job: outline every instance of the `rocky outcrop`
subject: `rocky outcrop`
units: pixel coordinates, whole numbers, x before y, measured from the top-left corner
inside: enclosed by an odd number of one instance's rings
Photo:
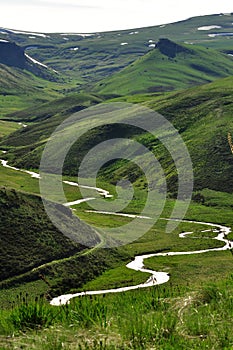
[[[26,57],[25,57],[23,48],[22,48],[14,43],[6,41],[0,41],[0,63],[4,64],[11,67],[15,67],[23,69],[26,67],[27,63]]]
[[[45,65],[29,57],[25,52],[25,48],[18,45],[13,42],[8,42],[10,41],[0,39],[0,63],[6,66],[20,69],[24,69],[32,73],[37,76],[50,81],[60,81],[61,79],[57,73]]]
[[[169,57],[170,58],[175,58],[177,54],[182,53],[187,53],[192,54],[192,50],[190,49],[185,48],[185,47],[178,44],[166,38],[163,38],[159,40],[160,41],[156,44],[156,48],[163,54]]]

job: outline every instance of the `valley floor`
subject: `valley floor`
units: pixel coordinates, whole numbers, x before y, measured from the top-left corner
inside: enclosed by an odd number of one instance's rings
[[[84,288],[87,292],[82,292],[61,296],[52,300],[51,304],[60,304],[58,308],[37,297],[33,300],[21,292],[12,304],[12,310],[6,309],[1,311],[0,330],[2,334],[0,341],[0,349],[7,349],[19,348],[30,349],[145,349],[231,349],[233,344],[231,329],[231,320],[233,281],[229,274],[232,264],[232,258],[229,250],[232,246],[230,228],[220,224],[209,222],[184,221],[176,234],[178,241],[184,242],[182,250],[169,251],[138,255],[126,266],[132,269],[153,274],[145,282],[137,284],[136,279],[131,287],[120,287],[117,294],[108,292],[116,292],[115,288],[100,290],[104,285],[111,286],[111,280],[119,269],[120,274],[112,283],[121,284],[121,280],[125,278],[125,271],[120,267],[106,272],[95,280],[88,282]],[[213,209],[209,208],[207,214],[199,208],[199,213],[194,214],[195,206],[191,206],[188,216],[208,217]],[[188,274],[193,275],[193,283],[188,278],[182,280],[182,268],[181,261],[188,270]],[[198,281],[198,270],[193,270],[204,267],[208,269],[202,271],[203,277],[207,272],[208,280]],[[148,251],[147,244],[141,243],[140,247],[141,253]],[[220,279],[219,269],[222,265],[225,270],[224,277]],[[209,269],[212,263],[220,265],[213,265],[211,269],[213,276],[209,275]],[[228,215],[226,210],[224,219],[230,223]],[[33,176],[33,172],[24,174],[24,176]],[[109,216],[96,213],[97,217]],[[170,274],[170,282],[160,285],[158,284],[168,281]],[[19,170],[7,168],[14,173]],[[178,264],[173,259],[181,259]],[[70,305],[60,305],[69,301]],[[141,280],[146,279],[142,273]],[[190,250],[192,245],[191,241],[196,242]],[[195,250],[195,244],[200,248]],[[129,269],[129,283],[131,273]],[[80,298],[73,298],[76,294]],[[84,206],[83,216],[86,210]],[[33,181],[38,181],[35,177]],[[122,219],[126,220],[125,215]]]

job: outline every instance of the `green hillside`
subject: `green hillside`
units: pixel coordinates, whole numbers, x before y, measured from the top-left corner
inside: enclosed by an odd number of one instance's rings
[[[101,102],[103,100],[93,95],[83,94],[71,94],[69,96],[46,103],[39,104],[21,111],[13,113],[7,116],[8,120],[27,121],[34,122],[25,128],[22,128],[2,139],[0,143],[2,148],[3,147],[8,150],[7,156],[11,159],[11,162],[19,162],[22,167],[31,168],[39,168],[40,159],[44,145],[48,138],[57,126],[72,113],[76,112]]]
[[[167,39],[160,39],[155,49],[149,53],[134,62],[126,68],[112,77],[106,79],[97,84],[95,90],[107,95],[113,94],[120,95],[127,95],[131,94],[161,91],[167,91],[181,89],[210,82],[219,78],[233,75],[233,59],[228,56],[207,48],[198,47],[194,45],[177,44]]]
[[[38,103],[34,104],[34,106],[11,113],[5,116],[5,120],[6,119],[17,121],[32,122],[43,122],[47,119],[49,119],[54,116],[60,114],[64,116],[72,113],[77,112],[94,104],[102,102],[102,98],[98,97],[98,96],[85,93],[75,94],[74,93],[58,99],[56,98],[53,100],[48,102],[42,103]],[[54,123],[55,127],[59,119],[57,116],[57,120],[55,123],[55,118],[53,118]],[[52,128],[47,131],[51,132]],[[50,119],[49,123],[52,121]]]
[[[188,148],[193,164],[195,185],[195,189],[208,188],[227,192],[231,192],[233,188],[232,171],[233,173],[233,161],[227,139],[228,132],[233,133],[233,123],[232,119],[233,105],[232,99],[233,93],[233,77],[223,79],[219,79],[212,83],[201,86],[176,93],[166,94],[163,96],[154,97],[145,96],[145,100],[144,105],[152,109],[157,111],[167,118],[179,131]],[[175,180],[176,176],[174,167],[172,167],[168,156],[161,145],[155,143],[146,135],[142,135],[137,139],[153,149],[164,168],[166,173],[169,186],[171,191],[175,190]],[[129,164],[124,164],[118,161],[118,164],[112,164],[109,168],[104,171],[103,176],[115,181],[130,172],[135,174],[135,169]],[[117,100],[119,101],[136,102],[138,96],[130,96]],[[139,96],[139,101],[143,101],[143,96]],[[140,179],[140,174],[137,174],[137,178]]]
[[[39,197],[25,194],[11,190],[0,188],[0,250],[1,248],[0,269],[1,281],[6,279],[29,271],[38,266],[55,259],[60,259],[74,254],[84,249],[82,245],[75,243],[64,236],[60,231],[55,228],[48,218],[43,207],[42,201]],[[61,207],[60,215],[64,217],[69,214],[67,208],[67,212],[63,211]],[[86,225],[86,230],[88,234],[88,228]]]
[[[232,100],[233,92],[233,78],[229,77],[212,83],[183,91],[162,96],[146,96],[145,105],[159,112],[172,122],[181,134],[187,145],[193,162],[196,189],[207,188],[228,192],[233,190],[233,162],[227,140],[227,132],[233,132],[232,116],[233,104]],[[139,135],[137,130],[118,125],[118,126],[107,126],[93,130],[83,137],[71,148],[63,168],[65,174],[77,176],[77,168],[86,152],[99,142],[114,137],[132,137],[137,139],[155,152],[157,157],[161,162],[166,174],[170,191],[175,193],[176,189],[175,171],[163,146],[146,134]],[[38,168],[43,148],[48,137],[57,124],[64,119],[64,114],[59,116],[55,115],[42,123],[38,123],[24,129],[19,130],[4,139],[1,143],[2,148],[8,149],[7,157],[13,165],[24,168]],[[110,164],[101,171],[100,175],[113,183],[123,176],[127,178],[128,174],[133,175],[132,180],[143,187],[144,181],[141,177],[141,173],[132,164],[120,161]],[[121,99],[129,102],[137,100],[136,96],[132,97]],[[81,122],[89,126],[90,119]],[[139,96],[140,102],[144,96]]]
[[[129,258],[128,254],[112,249],[110,257],[107,249],[100,249],[99,245],[100,241],[93,229],[84,222],[80,221],[76,216],[72,216],[71,210],[61,205],[54,206],[59,212],[61,222],[72,229],[75,229],[75,234],[81,235],[96,248],[91,249],[70,239],[62,234],[51,222],[46,213],[41,198],[37,195],[33,195],[0,186],[0,249],[1,253],[0,258],[0,289],[35,282],[43,285],[44,282],[39,283],[44,275],[49,282],[43,286],[42,291],[46,292],[49,289],[50,294],[55,296],[60,293],[69,291],[73,287],[77,288],[81,286],[97,276],[107,269],[121,263],[124,260]],[[0,298],[0,306],[9,304]],[[35,294],[38,295],[38,291],[34,291]]]
[[[38,93],[43,86],[42,84],[43,80],[37,78],[28,72],[20,70],[19,68],[15,68],[6,66],[7,65],[0,64],[0,95],[6,95],[8,94],[13,95],[15,94],[19,95],[26,94],[34,92],[34,93]]]
[[[34,106],[40,103],[50,101],[57,98],[62,97],[66,88],[73,86],[68,82],[63,81],[61,82],[52,82],[42,78],[38,77],[32,73],[24,69],[10,67],[6,65],[0,64],[0,119],[9,119],[7,115],[26,108],[30,106]]]

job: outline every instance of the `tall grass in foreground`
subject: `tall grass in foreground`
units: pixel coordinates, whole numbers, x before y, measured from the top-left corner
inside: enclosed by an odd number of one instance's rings
[[[20,344],[24,344],[23,349],[53,350],[60,349],[104,349],[108,350],[113,349],[213,349],[232,349],[233,345],[232,323],[233,315],[233,279],[231,275],[227,281],[205,286],[200,290],[190,291],[187,286],[181,288],[170,284],[151,288],[118,294],[94,296],[87,296],[73,299],[69,305],[58,307],[52,307],[44,299],[38,299],[33,302],[27,302],[26,298],[22,299],[10,310],[2,310],[0,314],[0,329],[1,333],[8,336],[8,341],[20,348]],[[0,338],[0,349],[3,342],[5,338]]]
[[[10,320],[15,329],[18,330],[24,331],[29,329],[33,329],[47,327],[51,325],[56,315],[52,309],[47,307],[43,299],[38,299],[36,298],[34,302],[27,303],[26,299],[18,306],[13,309],[10,315]]]

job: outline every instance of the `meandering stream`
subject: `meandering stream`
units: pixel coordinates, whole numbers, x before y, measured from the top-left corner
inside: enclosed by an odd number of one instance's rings
[[[206,253],[212,251],[221,251],[230,249],[233,247],[233,243],[226,238],[231,231],[230,227],[212,223],[184,220],[178,220],[184,222],[205,225],[215,229],[216,235],[215,239],[226,244],[223,247],[193,251],[179,252],[154,253],[150,254],[135,256],[134,260],[128,263],[126,267],[133,270],[152,274],[145,283],[131,286],[112,289],[92,291],[85,291],[77,293],[61,295],[52,299],[49,304],[56,306],[63,305],[69,303],[70,299],[81,296],[90,295],[94,295],[112,293],[118,293],[141,288],[145,288],[165,283],[169,281],[169,273],[150,270],[144,268],[144,260],[152,257],[161,256],[169,256],[186,255]],[[33,177],[39,179],[40,175],[37,173],[16,168],[8,165],[6,160],[0,160],[2,165],[16,171],[21,171],[27,173]],[[140,217],[142,220],[151,218],[147,217],[142,217],[135,215],[129,214],[95,211],[97,213],[107,215],[115,215],[133,218],[134,217]],[[100,188],[85,186],[81,186],[96,191],[105,197],[112,197],[109,192]],[[91,198],[82,199],[64,204],[70,206],[81,203],[85,201],[93,200],[96,198],[91,197]],[[183,232],[179,236],[181,239],[194,232]],[[72,186],[79,186],[77,183],[68,181],[62,181],[65,183]],[[212,229],[202,230],[202,232],[212,231]],[[90,213],[94,211],[89,211]]]
[[[221,251],[229,249],[232,247],[233,243],[226,239],[226,236],[232,231],[229,227],[217,224],[202,222],[182,220],[182,222],[194,223],[199,224],[210,226],[218,229],[216,237],[214,239],[224,242],[225,244],[223,247],[210,249],[182,252],[174,252],[158,253],[135,256],[134,260],[127,264],[126,267],[133,270],[148,273],[152,274],[151,275],[148,280],[144,283],[137,285],[112,289],[92,291],[88,291],[71,294],[67,294],[56,297],[51,300],[50,304],[56,306],[63,305],[69,303],[70,299],[81,296],[90,295],[94,295],[112,293],[117,293],[124,292],[141,288],[145,288],[165,283],[169,281],[169,273],[150,270],[144,268],[144,260],[152,257],[161,256],[172,256],[183,255],[200,254],[212,251]],[[180,234],[180,238],[185,238],[185,236],[194,232],[186,232]]]

